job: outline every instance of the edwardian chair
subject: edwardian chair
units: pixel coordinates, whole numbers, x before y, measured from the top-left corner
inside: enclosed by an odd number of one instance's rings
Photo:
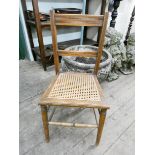
[[[109,106],[105,105],[103,99],[103,93],[99,83],[97,79],[97,75],[102,54],[106,28],[108,19],[108,11],[103,15],[97,16],[93,15],[71,14],[57,14],[53,11],[50,11],[51,22],[50,20],[52,34],[53,48],[54,58],[55,70],[57,75],[55,80],[49,86],[42,96],[39,104],[41,107],[42,118],[46,142],[49,142],[49,130],[48,125],[56,125],[70,127],[79,127],[98,128],[96,143],[98,145],[100,141],[105,120],[107,108],[109,110]],[[56,26],[92,26],[101,27],[101,31],[99,45],[97,52],[93,51],[75,51],[59,50],[57,44],[57,33]],[[54,113],[54,111],[49,117],[50,119],[48,119],[48,108],[51,106],[75,107],[84,108],[92,108],[94,111],[94,108],[98,109],[99,113],[99,122],[96,124],[86,124],[74,123],[54,122],[50,121]],[[90,57],[96,57],[96,62],[94,72],[94,74],[80,73],[67,72],[63,73],[59,73],[60,67],[59,60],[59,56],[67,56]]]

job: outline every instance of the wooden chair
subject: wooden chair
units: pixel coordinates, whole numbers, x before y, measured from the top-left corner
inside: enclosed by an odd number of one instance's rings
[[[105,105],[103,99],[103,95],[102,90],[96,76],[97,75],[102,54],[103,46],[108,18],[108,11],[103,15],[97,16],[93,15],[71,14],[57,14],[56,15],[54,11],[50,11],[51,23],[52,38],[53,44],[54,59],[55,69],[57,75],[55,80],[49,86],[42,96],[39,104],[41,107],[42,118],[46,142],[49,142],[49,130],[48,125],[56,125],[70,127],[78,127],[85,128],[83,127],[94,128],[98,128],[96,143],[98,145],[100,141],[105,120],[107,108],[109,110],[109,106]],[[57,33],[56,26],[92,26],[101,27],[101,31],[99,45],[97,52],[93,51],[76,51],[58,50],[57,41]],[[94,125],[94,124],[67,123],[61,122],[53,122],[48,120],[48,107],[52,106],[74,107],[87,108],[93,108],[91,109],[97,108],[99,112],[99,123]],[[67,56],[90,57],[96,57],[96,63],[94,71],[94,74],[68,72],[64,73],[59,73],[60,69],[59,56]],[[54,111],[49,117],[52,118]]]

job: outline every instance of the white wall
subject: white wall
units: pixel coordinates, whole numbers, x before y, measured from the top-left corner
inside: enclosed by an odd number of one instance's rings
[[[134,0],[124,0],[120,2],[120,5],[118,9],[118,17],[116,18],[116,22],[115,29],[122,33],[123,35],[123,37],[125,37],[128,27],[131,15],[134,5]],[[48,13],[51,8],[52,7],[56,8],[63,7],[63,8],[72,7],[81,8],[82,10],[82,0],[39,0],[39,8],[40,12],[43,12]],[[73,27],[75,28],[70,28],[60,29],[58,33],[58,41],[65,41],[67,40],[80,38],[80,28],[77,28]],[[89,14],[100,14],[101,2],[101,0],[88,0],[90,1],[89,10]],[[47,29],[43,31],[44,40],[44,44],[51,44],[52,42],[51,38],[51,34],[50,30]],[[88,30],[87,37],[92,39],[95,40],[97,39],[97,33],[98,29],[96,28],[88,28]],[[34,46],[38,46],[37,34],[36,33],[35,29],[33,29]],[[32,10],[32,5],[31,0],[27,0],[27,8],[30,10]],[[134,21],[133,24],[131,32],[134,32]],[[111,14],[110,12],[109,19],[109,24],[111,19]]]
[[[125,37],[129,24],[131,15],[135,4],[135,0],[124,0],[120,2],[120,5],[118,9],[118,17],[116,18],[116,22],[115,29],[122,33],[124,37]],[[135,23],[133,20],[133,25],[131,31],[132,32],[134,32]]]
[[[118,15],[116,19],[115,29],[123,34],[124,39],[126,34],[126,33],[128,29],[129,24],[131,15],[134,7],[135,1],[133,0],[124,0],[120,2],[120,5],[117,11],[118,11]],[[100,13],[101,4],[101,0],[95,0],[97,1],[91,0],[90,0],[89,13],[90,14],[94,14],[99,15]],[[96,40],[97,38],[97,32],[98,32],[97,28],[89,28],[88,31],[88,38],[93,38],[93,40]],[[135,30],[135,23],[133,20],[133,26],[132,24],[131,32],[134,32]],[[111,19],[111,13],[109,13],[108,27],[109,27]]]

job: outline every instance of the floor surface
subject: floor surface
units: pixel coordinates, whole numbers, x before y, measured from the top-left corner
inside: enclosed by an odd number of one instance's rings
[[[102,138],[99,146],[97,148],[94,144],[96,139],[97,129],[89,128],[74,128],[56,127],[50,126],[50,142],[46,143],[44,139],[40,110],[38,103],[40,96],[47,87],[50,82],[54,77],[55,73],[52,67],[45,72],[40,64],[31,61],[23,60],[19,62],[20,71],[19,73],[20,77],[19,86],[20,103],[19,107],[20,111],[20,137],[19,141],[20,151],[20,155],[134,155],[135,149],[135,122],[134,118],[135,110],[135,78],[134,74],[126,75],[120,75],[119,79],[112,82],[106,82],[106,81],[101,84],[104,91],[105,103],[109,104],[111,108],[107,113],[107,117],[104,129]],[[91,109],[80,109],[68,108],[70,109],[57,108],[53,119],[61,121],[71,122],[88,123],[95,123],[93,112]]]

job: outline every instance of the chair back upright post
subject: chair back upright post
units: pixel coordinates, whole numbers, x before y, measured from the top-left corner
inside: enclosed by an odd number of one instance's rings
[[[57,32],[56,28],[55,19],[54,14],[55,16],[55,12],[56,11],[52,10],[50,12],[50,22],[51,26],[49,27],[51,27],[52,39],[52,44],[53,50],[54,60],[55,70],[56,74],[58,74],[60,70],[59,58],[58,51],[57,36]]]
[[[103,51],[102,53],[104,46],[105,36],[108,20],[108,12],[105,12],[103,24],[101,30],[101,32],[99,42],[98,52],[96,60],[96,62],[94,70],[94,74],[97,75],[99,68],[100,63],[102,55],[103,55]]]
[[[107,25],[108,17],[108,12],[106,12],[104,13],[106,14],[97,16],[98,15],[91,15],[73,14],[55,14],[55,12],[56,11],[52,10],[50,12],[50,19],[52,38],[52,42],[54,57],[54,61],[56,74],[59,74],[60,68],[59,60],[59,56],[70,56],[89,57],[96,57],[96,62],[94,70],[94,74],[96,74],[97,75],[99,68],[100,61],[102,56],[103,47],[105,35]],[[62,50],[58,50],[57,39],[57,31],[56,26],[86,26],[97,27],[101,27],[101,33],[99,43],[98,51],[72,51]]]

